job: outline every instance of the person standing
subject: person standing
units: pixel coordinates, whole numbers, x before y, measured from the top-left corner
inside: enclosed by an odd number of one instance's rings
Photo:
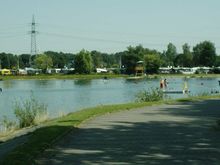
[[[164,80],[162,78],[160,81],[160,88],[163,89],[164,87]]]
[[[168,80],[164,79],[164,88],[167,88],[167,81]]]

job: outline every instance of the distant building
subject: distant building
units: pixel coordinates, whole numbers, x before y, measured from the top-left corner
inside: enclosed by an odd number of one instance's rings
[[[206,73],[206,74],[210,72],[213,68],[209,67],[191,67],[193,68],[187,67],[160,67],[159,70],[159,72],[163,74],[176,73],[189,74],[202,73]]]
[[[25,72],[26,71],[28,75],[34,75],[42,73],[42,69],[29,68],[25,68]]]
[[[50,74],[56,74],[61,73],[62,69],[60,68],[50,68],[52,69],[47,69],[47,73]]]
[[[167,74],[171,73],[172,68],[168,67],[160,67],[159,69],[159,73],[166,74]]]
[[[28,74],[26,70],[24,69],[19,69],[18,72],[19,75],[27,75]]]
[[[96,68],[96,72],[99,73],[107,73],[109,71],[105,68]]]

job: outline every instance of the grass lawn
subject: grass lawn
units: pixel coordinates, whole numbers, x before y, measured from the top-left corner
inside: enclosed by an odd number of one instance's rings
[[[185,99],[165,101],[152,102],[136,103],[132,103],[116,105],[112,105],[100,106],[92,108],[88,108],[77,112],[71,113],[64,117],[51,120],[45,123],[45,127],[40,128],[33,132],[30,137],[28,141],[24,144],[16,148],[11,152],[5,156],[4,160],[0,164],[15,165],[34,164],[34,159],[46,149],[52,145],[60,138],[70,131],[75,129],[77,133],[77,126],[84,121],[95,116],[111,113],[124,110],[129,110],[140,107],[153,105],[167,103],[173,104],[179,101],[181,102],[190,101],[196,101],[204,99],[215,98],[220,98],[220,96],[202,96],[200,97],[194,97]]]

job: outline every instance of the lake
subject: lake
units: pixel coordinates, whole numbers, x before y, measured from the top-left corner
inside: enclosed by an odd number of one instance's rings
[[[49,117],[56,117],[60,115],[79,110],[85,108],[100,105],[134,102],[136,94],[141,91],[159,87],[159,79],[128,80],[124,78],[118,78],[116,79],[110,79],[106,80],[102,79],[86,80],[8,80],[0,81],[0,86],[3,90],[0,94],[0,110],[1,118],[4,114],[10,118],[14,118],[13,109],[15,102],[21,102],[26,99],[30,98],[31,94],[39,101],[45,103],[48,107]],[[168,89],[182,90],[183,88],[184,81],[187,81],[190,91],[190,95],[194,95],[204,93],[211,93],[211,90],[219,91],[220,89],[218,81],[220,80],[219,78],[191,78],[187,79],[183,78],[175,78],[167,78],[168,84]],[[168,97],[173,98],[177,98],[186,97],[189,95],[183,94],[169,94]]]

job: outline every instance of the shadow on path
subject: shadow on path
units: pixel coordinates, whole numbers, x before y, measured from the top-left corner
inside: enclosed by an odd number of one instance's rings
[[[17,147],[25,143],[28,139],[30,135],[31,134],[26,134],[28,135],[22,135],[18,137],[12,138],[14,139],[9,140],[6,142],[1,142],[0,140],[0,162],[2,158],[11,151]]]
[[[220,101],[216,100],[209,100],[193,104],[177,105],[168,105],[158,106],[157,110],[148,107],[135,111],[129,111],[112,114],[96,118],[95,120],[89,121],[76,133],[72,132],[61,141],[53,148],[46,151],[46,155],[38,160],[38,164],[53,164],[57,165],[66,164],[124,164],[128,165],[133,164],[168,164],[195,164],[201,165],[220,164],[220,132],[213,131],[212,127],[217,119],[220,118]]]

